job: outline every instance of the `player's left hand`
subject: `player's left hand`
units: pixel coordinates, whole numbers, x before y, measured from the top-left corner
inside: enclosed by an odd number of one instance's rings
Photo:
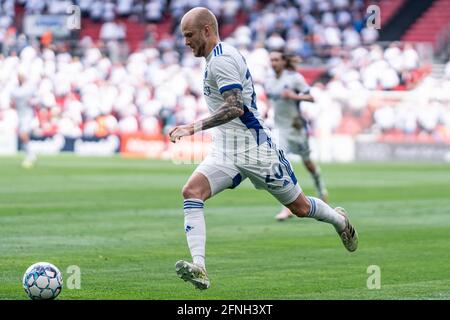
[[[297,117],[293,119],[292,126],[294,129],[299,130],[302,128],[302,122],[300,118],[301,117]]]
[[[187,124],[189,125],[185,125],[177,126],[170,131],[169,133],[170,141],[174,143],[182,138],[182,137],[187,136],[194,134],[194,129],[193,125]]]

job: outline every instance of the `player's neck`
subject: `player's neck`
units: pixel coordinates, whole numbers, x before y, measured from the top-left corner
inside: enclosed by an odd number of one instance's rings
[[[275,74],[277,79],[280,78],[283,73],[284,69],[279,70],[281,71],[275,72]]]

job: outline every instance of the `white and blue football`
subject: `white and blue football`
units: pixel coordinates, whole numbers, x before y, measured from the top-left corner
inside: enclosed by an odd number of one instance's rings
[[[50,263],[44,262],[39,262],[30,266],[26,271],[23,277],[23,286],[26,293],[32,300],[47,300],[56,298],[61,292],[63,281],[61,273],[57,267]]]

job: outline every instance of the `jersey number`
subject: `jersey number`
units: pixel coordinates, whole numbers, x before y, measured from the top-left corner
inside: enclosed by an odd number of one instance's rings
[[[279,164],[272,167],[273,175],[276,179],[273,179],[270,174],[267,174],[266,177],[265,181],[266,183],[270,183],[278,179],[278,180],[282,178],[284,174],[282,168],[280,164]]]

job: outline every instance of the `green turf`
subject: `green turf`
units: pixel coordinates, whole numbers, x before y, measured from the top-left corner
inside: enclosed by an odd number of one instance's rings
[[[276,222],[273,217],[280,207],[270,195],[263,191],[256,191],[248,181],[235,190],[229,190],[208,201],[206,207],[207,237],[207,265],[212,287],[202,293],[176,277],[174,267],[176,260],[189,258],[183,226],[181,187],[195,167],[158,161],[115,158],[87,158],[71,156],[41,157],[33,170],[21,169],[19,157],[0,157],[0,299],[28,299],[21,287],[21,277],[28,266],[38,261],[50,261],[60,268],[67,284],[67,266],[74,265],[81,267],[81,290],[63,289],[59,299],[450,299],[450,166],[443,164],[376,164],[322,165],[322,171],[329,188],[331,204],[346,207],[360,235],[360,248],[353,254],[346,252],[332,226],[309,219],[292,219],[283,223]],[[369,265],[378,265],[381,270],[381,289],[369,290],[366,285]],[[300,183],[307,194],[314,194],[311,179],[301,165],[297,164],[295,170]]]

